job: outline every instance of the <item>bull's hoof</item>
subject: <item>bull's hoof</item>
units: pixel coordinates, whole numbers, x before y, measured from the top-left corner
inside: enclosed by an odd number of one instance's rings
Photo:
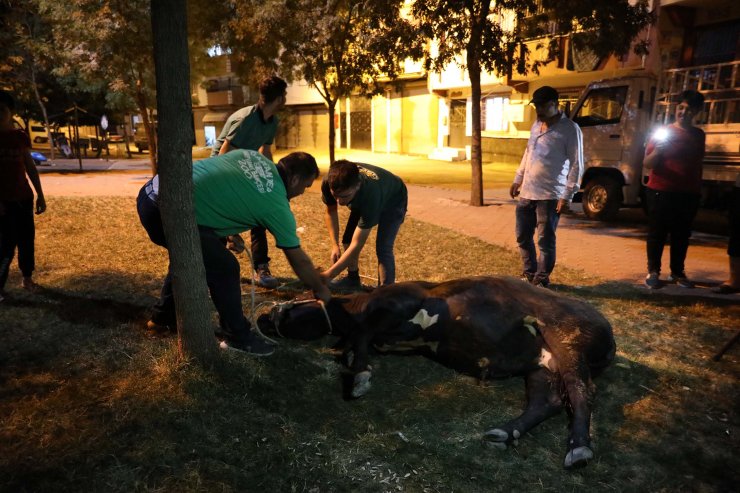
[[[366,370],[358,373],[354,376],[353,385],[351,394],[353,398],[358,398],[363,396],[370,390],[371,386],[370,380],[371,376],[371,372]]]
[[[567,454],[564,461],[564,469],[572,469],[586,466],[589,460],[593,459],[594,453],[588,446],[582,446],[570,450]]]
[[[484,433],[483,437],[484,443],[487,447],[499,450],[505,450],[507,447],[507,443],[509,440],[509,434],[505,431],[501,429],[496,428],[488,431]]]

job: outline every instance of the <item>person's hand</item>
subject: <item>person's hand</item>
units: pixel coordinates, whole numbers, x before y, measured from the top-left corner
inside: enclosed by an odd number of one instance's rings
[[[320,289],[316,290],[314,290],[314,294],[315,298],[320,300],[324,302],[324,303],[328,302],[331,298],[331,294],[327,286],[323,285],[322,285]]]
[[[563,213],[568,212],[569,208],[570,201],[565,199],[559,199],[557,204],[556,207],[556,213],[559,214]]]
[[[331,263],[332,265],[336,263],[339,259],[341,256],[341,250],[339,246],[340,245],[335,245],[332,247],[331,258]]]
[[[517,197],[519,195],[520,191],[520,187],[521,185],[517,183],[512,183],[511,187],[510,188],[509,193],[512,199]]]
[[[319,272],[319,277],[320,277],[322,281],[325,285],[329,283],[332,279],[328,272],[330,271],[326,270],[320,273]]]
[[[231,235],[227,236],[227,248],[235,253],[242,253],[245,249],[245,244],[243,239],[240,235],[236,234],[237,235]]]
[[[44,196],[42,195],[43,196],[38,196],[36,202],[36,207],[35,212],[37,215],[45,212],[47,207],[46,204]]]

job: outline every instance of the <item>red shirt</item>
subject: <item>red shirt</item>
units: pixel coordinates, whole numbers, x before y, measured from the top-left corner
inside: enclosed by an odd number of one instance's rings
[[[35,198],[33,192],[26,178],[26,156],[29,152],[31,147],[29,138],[23,131],[14,129],[12,130],[0,131],[0,200],[7,201],[21,201]]]
[[[661,161],[651,170],[647,185],[651,189],[659,191],[701,194],[702,172],[702,165],[705,149],[705,135],[702,130],[693,126],[687,129],[673,125],[664,127],[668,132],[668,136],[664,144],[664,149]],[[650,153],[655,149],[656,143],[651,136],[645,152]]]

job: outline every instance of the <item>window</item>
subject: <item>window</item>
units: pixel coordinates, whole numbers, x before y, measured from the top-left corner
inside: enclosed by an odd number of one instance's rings
[[[484,130],[489,131],[508,131],[509,127],[508,112],[509,98],[503,97],[489,97],[484,99],[483,112],[482,118],[484,122]]]
[[[589,91],[581,107],[577,109],[573,119],[579,126],[584,127],[619,123],[626,99],[627,95],[628,86],[619,86],[596,89]]]

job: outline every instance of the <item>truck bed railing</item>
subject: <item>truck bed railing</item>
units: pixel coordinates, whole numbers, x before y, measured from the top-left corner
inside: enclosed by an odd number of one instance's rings
[[[705,95],[705,110],[699,124],[721,124],[740,123],[740,59],[736,61],[664,70],[660,78],[656,98],[656,120],[667,124],[673,116],[673,110],[680,94],[686,90],[695,90]]]

